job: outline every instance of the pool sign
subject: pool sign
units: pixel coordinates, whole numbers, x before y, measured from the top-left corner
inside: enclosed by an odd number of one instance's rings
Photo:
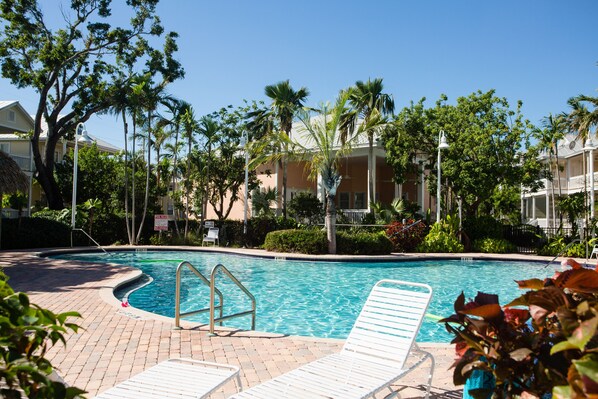
[[[214,221],[205,221],[204,223],[204,227],[207,228],[213,228],[214,226]]]
[[[167,231],[168,229],[168,215],[164,215],[158,214],[160,215],[154,215],[154,231]]]

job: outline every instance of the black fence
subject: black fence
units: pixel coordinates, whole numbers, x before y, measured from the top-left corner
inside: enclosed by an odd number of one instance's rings
[[[552,238],[557,237],[568,237],[572,239],[580,237],[580,232],[583,237],[589,237],[591,233],[590,229],[583,230],[568,228],[559,228],[555,227],[543,228],[536,226],[524,225],[505,225],[503,228],[503,237],[507,240],[516,245],[519,253],[534,253]]]

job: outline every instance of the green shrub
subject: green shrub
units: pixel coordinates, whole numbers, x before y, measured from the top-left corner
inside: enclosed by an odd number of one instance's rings
[[[418,252],[435,253],[459,253],[464,251],[464,247],[454,235],[452,225],[448,224],[443,221],[441,221],[434,224],[422,243],[417,248]]]
[[[328,243],[325,231],[312,229],[308,230],[284,230],[272,232],[267,235],[264,246],[266,250],[278,252],[287,252],[311,254],[322,254],[328,252]],[[389,254],[392,250],[392,244],[386,236],[384,232],[371,233],[367,232],[344,232],[337,232],[337,254],[366,255],[372,255]]]
[[[266,236],[264,244],[264,248],[269,251],[280,252],[286,252],[312,254],[320,254],[327,253],[328,248],[328,244],[325,231],[319,230],[300,230],[294,229],[292,230],[282,230],[270,232]]]
[[[49,398],[56,399],[61,398],[68,399],[77,397],[85,391],[74,387],[68,387],[60,382],[52,381],[49,377],[53,370],[52,364],[45,358],[47,351],[58,342],[65,343],[64,333],[70,330],[76,333],[80,327],[67,319],[81,316],[75,312],[68,312],[57,314],[30,303],[27,295],[23,293],[15,293],[5,280],[0,279],[0,345],[0,395],[7,398],[21,398],[19,388],[23,390],[28,398]]]
[[[317,197],[310,193],[299,193],[288,204],[290,216],[296,219],[297,222],[309,225],[315,225],[324,221],[324,210],[322,202]]]
[[[392,242],[387,238],[385,232],[381,231],[376,233],[362,232],[353,233],[341,231],[337,233],[337,254],[360,255],[381,255],[390,254],[393,248]]]
[[[21,249],[70,246],[70,226],[60,222],[49,219],[33,217],[34,218],[23,218],[19,226],[18,219],[2,219],[2,249]]]
[[[488,238],[482,238],[474,241],[473,244],[474,250],[479,252],[486,253],[496,253],[500,254],[507,253],[512,253],[517,252],[517,248],[515,245],[504,239]]]
[[[482,238],[492,238],[499,239],[503,238],[503,224],[491,216],[483,216],[479,217],[468,217],[463,222],[463,228],[470,240],[475,241]]]

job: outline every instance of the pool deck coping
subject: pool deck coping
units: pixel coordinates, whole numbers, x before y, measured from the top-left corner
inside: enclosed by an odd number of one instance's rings
[[[329,338],[315,338],[228,329],[219,329],[219,337],[207,337],[207,326],[182,320],[183,330],[173,330],[173,319],[130,307],[125,307],[112,295],[115,288],[139,277],[140,271],[132,267],[96,264],[92,267],[86,267],[74,261],[65,261],[38,256],[47,255],[51,251],[38,249],[27,251],[0,251],[0,266],[4,267],[16,289],[30,293],[32,302],[59,312],[74,310],[83,314],[82,324],[86,331],[67,336],[67,348],[53,348],[48,356],[68,383],[85,389],[92,395],[102,391],[160,361],[173,357],[189,357],[204,360],[235,364],[241,366],[243,387],[252,386],[317,358],[339,350],[344,340]],[[357,256],[274,254],[254,249],[211,247],[113,246],[106,250],[192,250],[233,253],[239,255],[303,260],[354,261],[378,260],[401,261],[432,259],[459,259],[463,258],[547,262],[554,258],[514,254],[505,255],[470,253],[452,254],[395,254],[388,256]],[[437,363],[433,387],[434,397],[460,398],[461,388],[452,385],[452,370],[448,369],[453,360],[453,349],[449,344],[423,342],[420,346],[433,352]],[[427,371],[424,366],[399,383],[402,398],[421,398],[423,382]],[[225,397],[234,392],[234,386],[224,388],[212,397]],[[72,249],[77,252],[98,249],[93,247]],[[58,248],[62,252],[71,252],[71,248]]]

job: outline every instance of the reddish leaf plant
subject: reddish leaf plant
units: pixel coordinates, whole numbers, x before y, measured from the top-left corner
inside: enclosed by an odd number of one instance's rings
[[[517,281],[519,287],[528,291],[502,308],[499,304],[497,295],[478,293],[474,300],[466,303],[463,292],[454,303],[455,314],[440,321],[445,323],[447,330],[455,336],[452,342],[456,344],[458,358],[453,365],[454,369],[453,378],[455,385],[462,385],[476,368],[493,374],[496,382],[492,395],[496,398],[543,398],[551,396],[555,399],[574,398],[598,398],[598,272],[582,268],[574,263],[573,269],[565,271],[545,280],[536,279]],[[480,390],[468,393],[477,398],[489,398],[489,391]]]

